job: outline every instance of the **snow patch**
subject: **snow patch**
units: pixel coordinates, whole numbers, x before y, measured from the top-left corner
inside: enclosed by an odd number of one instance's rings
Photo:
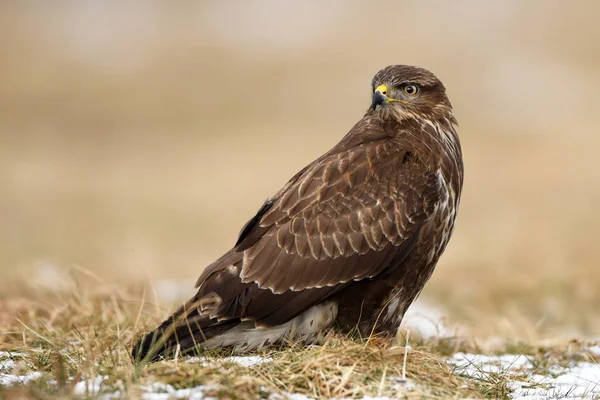
[[[95,395],[99,394],[102,389],[102,385],[104,381],[109,377],[106,376],[99,376],[95,378],[82,381],[76,383],[73,389],[73,395]]]
[[[14,361],[9,359],[10,360],[0,360],[0,372],[9,372],[15,367],[15,363]]]
[[[280,393],[273,393],[269,395],[268,400],[313,400],[312,398],[302,394],[286,393],[278,394]]]
[[[397,391],[411,391],[416,390],[417,386],[415,382],[409,379],[404,379],[399,377],[395,377],[391,376],[393,377],[388,377],[388,380],[391,381],[395,382],[394,389]]]
[[[435,337],[445,338],[456,337],[459,333],[459,328],[456,326],[451,326],[448,321],[444,316],[441,310],[428,304],[425,300],[417,299],[409,308],[405,314],[400,329],[403,330],[410,330],[412,338],[416,338],[427,339]]]
[[[158,382],[145,386],[141,388],[143,392],[141,398],[145,400],[166,400],[175,398],[179,399],[181,398],[199,400],[211,400],[216,398],[208,396],[204,392],[219,389],[214,386],[204,385],[191,388],[180,389],[176,389],[171,385]]]
[[[270,358],[266,358],[258,356],[232,356],[228,357],[216,359],[216,358],[211,359],[204,357],[192,357],[186,360],[186,362],[191,363],[200,363],[204,366],[215,366],[221,363],[231,362],[245,367],[249,367],[260,364],[265,363],[271,362],[273,360]]]
[[[31,373],[24,375],[0,374],[0,386],[8,386],[18,384],[26,384],[33,380],[37,380],[42,376],[42,372],[31,372]]]
[[[22,356],[22,353],[0,352],[0,386],[8,386],[18,384],[25,384],[33,380],[37,380],[42,376],[42,372],[33,372],[26,374],[22,375],[16,374],[11,374],[12,370],[17,366],[13,358]]]
[[[596,346],[591,346],[587,348],[587,351],[595,358],[600,358],[600,345],[594,345]]]
[[[492,356],[464,353],[458,353],[448,362],[454,366],[457,374],[478,380],[485,379],[494,374],[499,374],[509,381],[509,388],[513,390],[512,398],[522,400],[563,399],[579,400],[590,399],[596,399],[600,397],[600,365],[595,363],[581,362],[569,367],[564,367],[557,365],[550,367],[547,375],[541,375],[534,372],[535,368],[528,357],[524,355],[512,355]]]

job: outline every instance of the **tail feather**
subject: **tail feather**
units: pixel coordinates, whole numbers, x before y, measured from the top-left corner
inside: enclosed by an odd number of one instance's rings
[[[223,334],[238,325],[240,321],[238,319],[223,321],[219,321],[200,314],[197,307],[193,307],[188,303],[180,308],[152,332],[143,335],[134,345],[132,351],[132,356],[135,361],[155,361],[172,358],[179,354],[198,354],[201,350],[201,344],[212,337]]]

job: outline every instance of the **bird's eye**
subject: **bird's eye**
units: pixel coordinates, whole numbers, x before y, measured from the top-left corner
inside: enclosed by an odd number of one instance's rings
[[[410,96],[414,96],[418,93],[419,89],[418,86],[414,85],[405,85],[402,89],[404,93]]]

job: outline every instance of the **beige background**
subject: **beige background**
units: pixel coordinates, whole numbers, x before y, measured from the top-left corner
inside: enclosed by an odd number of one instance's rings
[[[370,79],[377,70],[392,63],[416,64],[434,71],[444,82],[458,118],[465,159],[466,180],[456,233],[423,296],[442,306],[449,315],[487,334],[513,334],[521,324],[529,335],[577,332],[594,336],[600,329],[599,211],[600,171],[596,157],[599,141],[600,79],[600,3],[549,1],[448,2],[270,1],[169,2],[2,2],[0,10],[0,270],[4,278],[0,294],[10,295],[13,280],[47,281],[58,272],[79,266],[114,284],[188,280],[190,287],[203,267],[231,247],[242,224],[295,172],[332,146],[362,115],[369,103]]]

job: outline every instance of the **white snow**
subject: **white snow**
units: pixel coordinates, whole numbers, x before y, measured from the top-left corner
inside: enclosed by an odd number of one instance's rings
[[[600,399],[600,363],[594,361],[586,362],[572,362],[569,366],[553,365],[544,369],[545,374],[541,375],[532,364],[533,358],[525,355],[510,355],[490,356],[479,354],[457,353],[447,361],[453,366],[457,374],[467,378],[479,380],[491,378],[493,374],[497,374],[508,381],[508,386],[512,391],[511,398],[518,400],[532,400],[555,399],[577,400]],[[191,388],[177,389],[165,383],[157,382],[139,387],[141,399],[150,400],[165,400],[175,398],[184,398],[208,400],[212,398],[205,393],[219,389],[213,386],[203,385]],[[21,363],[20,359],[23,355],[19,353],[0,352],[0,386],[26,384],[41,377],[43,373],[35,371],[25,374],[20,374],[13,372]],[[103,384],[108,376],[99,376],[76,383],[73,389],[73,396],[99,396],[106,399],[122,396],[120,391],[106,393],[107,389]],[[185,362],[200,363],[204,365],[218,366],[228,362],[249,367],[271,362],[272,358],[256,356],[233,356],[221,358],[191,357]],[[394,387],[398,394],[412,391],[419,385],[415,382],[397,377],[387,377],[388,381],[394,382]],[[274,394],[269,395],[268,400],[310,400],[306,395],[290,393]],[[586,347],[586,352],[596,359],[600,356],[600,344]],[[367,397],[363,400],[387,400],[387,397]]]
[[[409,308],[405,314],[401,326],[401,330],[410,330],[412,338],[428,339],[434,337],[447,338],[456,336],[462,331],[459,327],[452,324],[445,318],[443,313],[438,307],[434,307],[425,301],[419,298]]]
[[[0,374],[0,386],[6,386],[18,384],[25,384],[33,380],[37,380],[42,376],[42,372],[31,372],[31,373],[24,375]]]
[[[206,396],[204,391],[218,389],[213,386],[204,385],[191,388],[179,389],[175,389],[172,385],[156,382],[151,385],[141,387],[144,392],[141,396],[142,399],[147,400],[166,400],[174,398],[181,398],[198,400],[202,399],[204,400],[215,399],[215,398]]]
[[[404,379],[400,377],[396,377],[392,376],[387,378],[390,381],[396,382],[393,388],[397,391],[411,391],[415,390],[416,387],[417,389],[417,384],[415,382],[410,379]]]
[[[530,359],[523,355],[513,355],[491,356],[463,353],[457,353],[449,361],[455,368],[456,373],[473,379],[484,379],[492,374],[501,374],[509,381],[509,388],[513,390],[512,398],[522,400],[565,399],[575,400],[590,399],[596,399],[600,397],[600,364],[588,362],[581,362],[569,367],[551,366],[548,375],[540,375],[535,373]]]
[[[5,371],[10,371],[15,367],[15,363],[14,361],[9,359],[10,360],[0,360],[0,372]]]
[[[587,348],[587,350],[593,357],[597,357],[600,358],[600,345],[594,345],[596,346],[591,346]]]
[[[281,394],[277,393],[273,393],[269,395],[268,400],[313,400],[313,399],[307,396],[302,394],[286,393]]]
[[[102,383],[109,377],[105,376],[99,376],[92,379],[84,380],[76,383],[73,389],[73,395],[95,395],[99,394],[102,388]]]
[[[229,362],[238,364],[245,367],[249,367],[260,364],[270,362],[273,360],[271,359],[258,356],[232,356],[216,359],[215,358],[211,359],[204,357],[192,357],[186,360],[186,362],[191,363],[200,363],[204,366],[214,366],[218,363],[225,363]]]
[[[19,357],[23,355],[20,353],[0,352],[0,386],[6,386],[18,384],[25,384],[33,380],[39,379],[42,375],[42,373],[36,371],[28,373],[23,375],[9,373],[15,368],[16,364],[12,358]]]

